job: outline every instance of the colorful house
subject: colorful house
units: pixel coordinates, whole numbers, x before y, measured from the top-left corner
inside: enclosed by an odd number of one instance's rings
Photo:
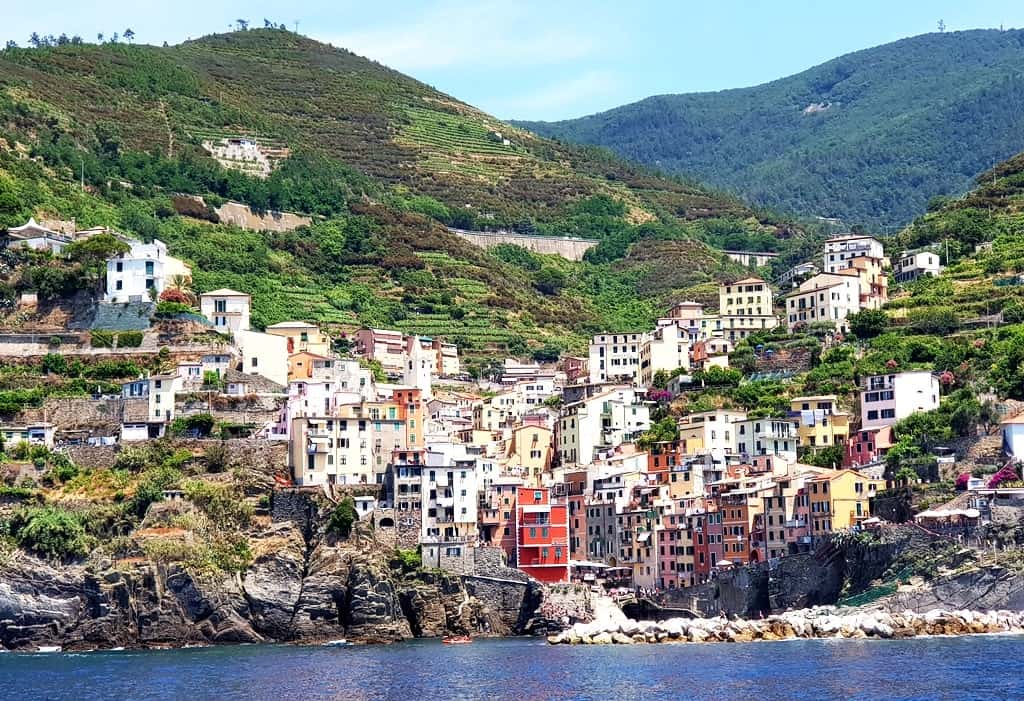
[[[551,503],[550,490],[546,488],[518,487],[516,495],[516,567],[540,581],[551,583],[569,581],[568,505]]]

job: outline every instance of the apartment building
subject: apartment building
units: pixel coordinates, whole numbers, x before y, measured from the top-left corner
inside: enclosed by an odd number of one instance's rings
[[[869,430],[892,424],[915,413],[937,409],[940,402],[940,387],[938,378],[928,371],[909,371],[887,375],[871,376],[863,379],[860,392],[861,430]]]
[[[864,257],[869,258],[884,259],[884,248],[882,243],[873,237],[865,235],[853,234],[844,234],[830,238],[826,241],[824,247],[822,271],[826,273],[836,273],[849,267],[852,259]]]
[[[590,382],[595,384],[615,381],[636,382],[639,376],[640,362],[640,350],[646,335],[642,333],[629,333],[625,334],[599,334],[594,336],[589,344],[588,365]]]
[[[518,487],[516,498],[516,540],[515,563],[518,568],[541,582],[549,583],[566,582],[569,577],[569,534],[567,505],[552,503],[549,488]]]
[[[240,330],[248,330],[250,326],[251,295],[226,288],[221,288],[211,292],[203,293],[199,295],[201,313],[213,324],[215,330],[230,334]]]
[[[761,278],[749,277],[719,287],[719,314],[722,324],[721,330],[724,337],[732,341],[737,341],[755,333],[774,328],[778,325],[778,318],[773,311],[774,297],[769,284]]]
[[[654,375],[660,371],[670,372],[679,369],[688,370],[690,366],[690,344],[688,332],[675,325],[658,326],[651,334],[645,334],[640,346],[639,385],[648,388],[652,386]]]

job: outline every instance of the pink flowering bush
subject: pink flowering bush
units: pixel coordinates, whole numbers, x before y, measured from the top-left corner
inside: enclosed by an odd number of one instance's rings
[[[966,490],[969,481],[971,477],[971,473],[965,472],[958,476],[955,482],[955,488],[960,491]]]
[[[990,488],[998,487],[1001,483],[1016,481],[1019,479],[1019,475],[1013,466],[1009,464],[1005,466],[991,477],[987,485]]]

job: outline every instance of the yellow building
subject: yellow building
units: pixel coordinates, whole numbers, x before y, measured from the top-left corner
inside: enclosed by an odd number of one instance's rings
[[[330,340],[328,336],[320,331],[317,325],[304,322],[290,321],[276,324],[266,327],[265,332],[271,335],[286,338],[288,342],[287,354],[292,354],[306,352],[321,355],[328,355],[330,351]]]
[[[509,443],[507,468],[514,472],[515,467],[522,469],[520,476],[528,486],[542,486],[542,476],[550,471],[553,452],[553,431],[545,426],[530,423],[514,427]]]
[[[732,341],[739,340],[757,332],[773,328],[778,325],[778,317],[774,314],[772,289],[765,280],[755,277],[750,277],[728,284],[719,286],[719,314],[722,323],[721,327],[724,337]]]
[[[815,449],[845,444],[850,435],[850,414],[838,409],[838,399],[836,395],[822,395],[796,397],[791,400],[791,416],[796,419],[800,446]]]
[[[864,474],[853,470],[837,470],[824,473],[807,480],[806,485],[810,504],[811,534],[816,537],[853,527],[870,516],[870,499],[885,487],[885,481],[871,478]]]

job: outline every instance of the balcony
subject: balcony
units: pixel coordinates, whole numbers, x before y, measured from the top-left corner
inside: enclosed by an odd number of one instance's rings
[[[464,544],[472,542],[477,539],[472,536],[457,536],[435,535],[429,536],[421,536],[420,541],[423,544],[437,545],[458,544]]]
[[[792,519],[788,520],[784,523],[784,527],[788,529],[791,528],[805,528],[807,525],[806,520],[802,519]]]

